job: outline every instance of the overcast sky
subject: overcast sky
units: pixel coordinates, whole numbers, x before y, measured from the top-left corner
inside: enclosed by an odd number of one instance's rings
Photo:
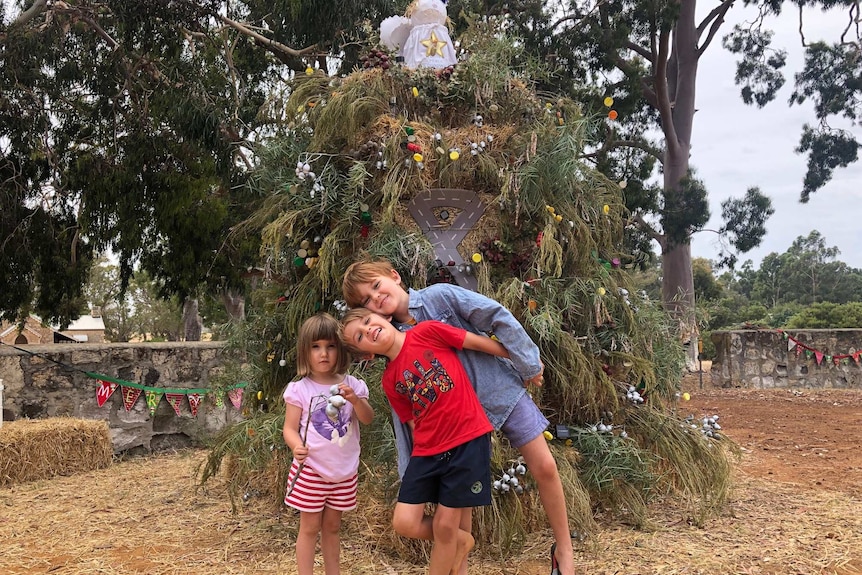
[[[787,102],[792,89],[793,73],[801,69],[802,49],[797,30],[797,14],[790,9],[772,28],[776,33],[773,45],[788,49],[787,80],[777,99],[763,109],[743,104],[734,81],[735,59],[718,42],[710,46],[700,63],[691,162],[709,190],[712,218],[706,228],[717,229],[721,224],[721,202],[729,197],[741,197],[749,187],[756,186],[772,200],[775,213],[767,223],[767,234],[760,248],[740,256],[740,264],[749,258],[758,266],[764,256],[772,252],[784,253],[795,239],[816,230],[824,237],[827,247],[836,246],[841,252],[838,259],[855,268],[862,267],[862,160],[846,169],[836,169],[831,182],[813,195],[806,205],[799,202],[807,159],[795,152],[805,122],[815,124],[812,106],[788,106]],[[846,22],[846,15],[835,12],[824,14],[818,11],[806,15],[805,36],[808,41],[836,39]],[[719,250],[715,234],[701,232],[692,241],[693,257],[716,258]],[[731,30],[733,24],[751,16],[752,12],[734,6],[722,30],[722,36]],[[862,141],[862,128],[845,123],[841,126],[851,130]],[[702,2],[704,11],[712,3]]]

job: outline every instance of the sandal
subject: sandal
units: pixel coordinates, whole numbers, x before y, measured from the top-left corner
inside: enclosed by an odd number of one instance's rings
[[[560,572],[558,562],[555,556],[556,546],[555,542],[551,547],[550,553],[551,563],[551,575],[560,575]]]

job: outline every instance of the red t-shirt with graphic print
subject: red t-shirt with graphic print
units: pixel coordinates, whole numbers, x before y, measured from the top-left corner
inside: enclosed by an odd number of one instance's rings
[[[402,422],[414,421],[414,443],[412,456],[426,456],[439,454],[487,433],[493,430],[456,352],[462,348],[467,331],[433,320],[419,323],[405,333],[406,338],[399,354],[387,364],[382,379],[383,389],[396,414]]]

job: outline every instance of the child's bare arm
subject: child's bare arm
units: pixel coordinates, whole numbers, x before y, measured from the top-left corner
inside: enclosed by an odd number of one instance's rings
[[[299,431],[300,420],[302,413],[302,409],[295,405],[287,403],[285,413],[285,419],[283,427],[283,435],[285,442],[291,450],[298,463],[302,463],[307,456],[308,452],[308,448],[304,446]]]
[[[466,332],[463,348],[482,352],[501,357],[508,358],[509,354],[505,347],[497,341],[489,337],[475,334],[471,332]]]

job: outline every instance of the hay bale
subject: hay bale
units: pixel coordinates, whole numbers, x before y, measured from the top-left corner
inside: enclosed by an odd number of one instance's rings
[[[20,420],[5,424],[0,429],[0,486],[47,478],[108,467],[112,462],[113,449],[107,422],[100,420],[85,420],[69,418],[52,418],[41,420]]]

